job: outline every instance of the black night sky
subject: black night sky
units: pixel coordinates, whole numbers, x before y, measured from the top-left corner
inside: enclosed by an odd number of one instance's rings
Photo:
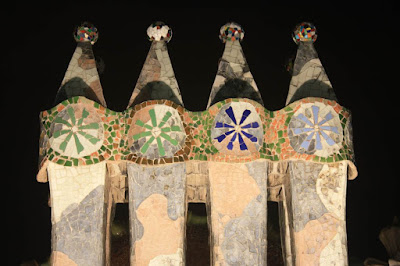
[[[298,22],[309,21],[316,25],[318,37],[315,47],[331,82],[340,104],[352,111],[355,155],[359,174],[357,179],[348,182],[347,197],[347,230],[349,257],[356,257],[361,260],[372,257],[387,261],[387,253],[377,237],[383,227],[390,225],[395,215],[399,215],[400,205],[397,167],[395,155],[399,150],[397,91],[397,66],[394,37],[399,34],[395,29],[395,15],[393,6],[379,1],[375,5],[354,7],[334,5],[317,6],[307,3],[290,6],[273,6],[266,3],[263,8],[221,8],[215,9],[193,8],[184,9],[143,7],[133,5],[90,5],[69,3],[64,6],[49,6],[35,2],[29,5],[14,6],[9,19],[3,26],[2,42],[5,46],[1,65],[7,84],[2,86],[7,95],[3,100],[3,114],[8,133],[4,134],[11,154],[3,163],[3,189],[7,194],[3,219],[7,221],[5,243],[9,256],[8,265],[17,265],[24,261],[35,259],[42,260],[50,255],[51,227],[51,210],[47,204],[49,189],[47,184],[37,183],[39,128],[39,113],[52,107],[56,94],[76,46],[72,34],[74,27],[85,21],[91,21],[99,30],[99,39],[93,48],[95,56],[104,60],[105,68],[100,77],[108,108],[117,111],[125,110],[150,46],[146,33],[147,27],[154,21],[163,21],[172,28],[173,36],[168,46],[170,56],[186,109],[193,111],[205,110],[211,88],[224,47],[218,37],[220,27],[231,20],[242,25],[245,35],[242,46],[250,68],[267,109],[275,111],[284,107],[291,77],[284,67],[289,58],[295,54],[297,47],[291,38],[291,31]]]

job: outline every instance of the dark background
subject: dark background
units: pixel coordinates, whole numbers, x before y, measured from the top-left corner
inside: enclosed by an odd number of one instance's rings
[[[378,1],[372,5],[352,6],[327,4],[319,6],[309,3],[287,6],[274,6],[266,4],[261,8],[243,8],[247,3],[225,3],[239,8],[217,8],[213,9],[195,8],[166,8],[144,7],[134,5],[68,4],[63,5],[23,4],[5,12],[9,20],[2,25],[3,56],[1,65],[6,83],[2,90],[7,95],[3,99],[4,139],[11,151],[11,158],[3,159],[3,179],[7,180],[3,188],[6,193],[6,210],[3,217],[7,222],[5,226],[8,266],[32,259],[43,260],[50,255],[51,229],[51,210],[47,204],[49,190],[47,184],[38,183],[35,178],[38,168],[39,112],[52,107],[56,95],[76,45],[72,35],[74,27],[85,21],[91,21],[99,29],[99,40],[93,47],[95,56],[101,58],[105,64],[105,71],[100,77],[108,108],[117,111],[125,110],[150,46],[147,40],[146,29],[153,21],[162,20],[173,29],[173,36],[168,46],[170,56],[186,109],[193,111],[205,110],[211,88],[224,47],[218,37],[220,27],[231,20],[242,25],[245,35],[242,46],[250,68],[267,109],[276,110],[284,107],[291,77],[285,68],[288,59],[295,54],[297,47],[291,38],[292,29],[298,22],[307,21],[316,24],[318,37],[315,47],[336,93],[339,103],[352,111],[356,160],[359,173],[357,179],[348,182],[347,199],[347,229],[349,257],[364,260],[367,256],[387,260],[387,253],[378,238],[379,231],[392,222],[394,216],[398,215],[399,203],[395,157],[398,148],[398,111],[396,102],[399,88],[397,80],[398,62],[393,40],[399,33],[395,23],[394,6]]]

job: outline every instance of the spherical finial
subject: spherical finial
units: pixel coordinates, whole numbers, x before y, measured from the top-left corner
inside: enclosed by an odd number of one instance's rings
[[[149,38],[150,41],[160,41],[162,40],[168,42],[171,40],[172,36],[172,30],[169,26],[164,23],[160,21],[157,21],[149,26],[147,30],[147,34]]]
[[[90,42],[92,45],[97,41],[98,37],[98,31],[96,27],[92,24],[88,22],[84,22],[79,26],[77,27],[74,33],[74,39],[78,42]]]
[[[231,22],[227,23],[220,28],[220,32],[219,37],[222,41],[224,43],[228,40],[233,41],[237,40],[242,41],[242,40],[244,37],[244,31],[240,25],[234,22]]]
[[[310,41],[315,42],[316,38],[317,40],[316,28],[312,23],[306,22],[302,22],[296,26],[293,32],[293,36],[292,36],[295,43],[297,44],[301,41]]]

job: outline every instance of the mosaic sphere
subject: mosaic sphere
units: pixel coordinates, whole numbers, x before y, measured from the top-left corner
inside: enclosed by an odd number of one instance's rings
[[[89,42],[93,45],[98,39],[98,31],[96,27],[92,24],[88,22],[85,22],[76,28],[76,29],[74,33],[74,39],[78,42]]]
[[[168,42],[171,40],[172,36],[172,30],[169,26],[162,22],[158,21],[150,25],[147,30],[147,34],[150,41],[160,41],[162,40]]]
[[[295,43],[297,44],[301,41],[310,41],[315,42],[317,38],[316,29],[316,28],[312,23],[306,22],[302,22],[296,26],[293,32],[293,36],[292,36]]]
[[[233,41],[237,40],[242,41],[244,37],[244,31],[240,25],[234,22],[229,22],[221,27],[219,37],[222,41],[224,43],[228,40]]]

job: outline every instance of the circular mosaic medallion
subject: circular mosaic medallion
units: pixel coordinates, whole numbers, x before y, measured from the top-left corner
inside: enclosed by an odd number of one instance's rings
[[[263,128],[261,120],[254,107],[254,106],[246,102],[231,102],[222,107],[216,116],[211,134],[213,144],[220,152],[231,153],[237,155],[247,155],[253,152],[257,152],[262,145],[263,139]]]
[[[319,102],[311,103],[304,104],[295,112],[290,121],[288,128],[288,134],[291,146],[296,152],[304,154],[313,154],[319,156],[326,157],[338,151],[342,146],[343,136],[343,132],[340,120],[338,115],[332,107]]]
[[[89,155],[94,152],[100,149],[103,143],[103,124],[100,117],[97,114],[95,110],[89,110],[90,107],[75,104],[67,107],[58,114],[54,120],[51,129],[52,134],[50,141],[51,148],[63,155],[78,158]]]
[[[143,108],[134,114],[133,121],[129,134],[130,148],[131,152],[148,159],[153,159],[165,157],[173,157],[175,153],[184,146],[186,134],[180,116],[177,110],[169,106],[157,104]]]

